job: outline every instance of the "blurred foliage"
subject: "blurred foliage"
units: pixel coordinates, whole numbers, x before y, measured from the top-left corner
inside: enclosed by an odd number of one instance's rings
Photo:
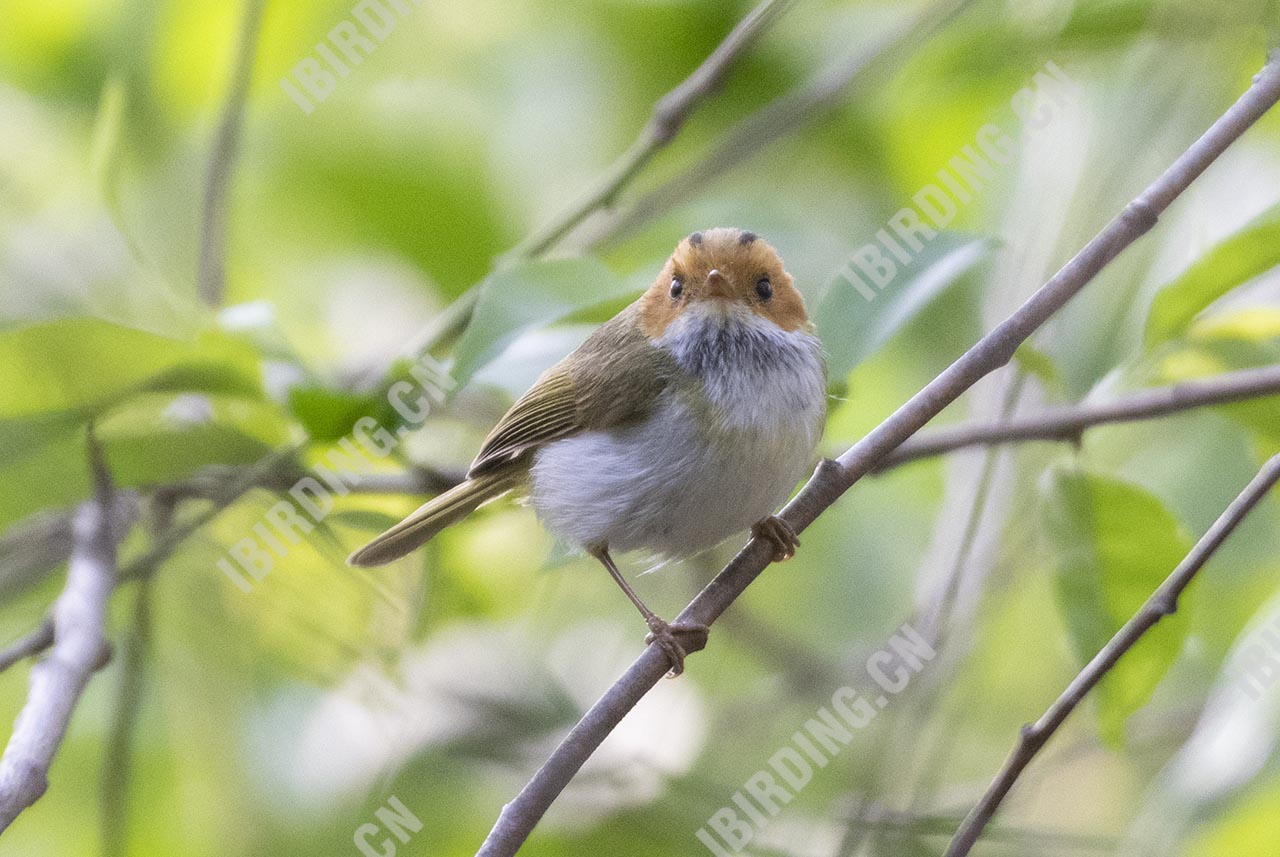
[[[308,115],[279,84],[352,10],[351,2],[267,3],[229,200],[226,307],[203,307],[195,288],[208,157],[230,78],[243,5],[202,0],[7,0],[0,8],[0,558],[0,640],[32,628],[59,592],[63,573],[22,563],[31,516],[65,508],[90,495],[82,437],[93,419],[118,482],[144,493],[301,442],[307,465],[331,463],[362,416],[400,426],[386,395],[455,298],[478,287],[471,323],[437,349],[459,386],[375,468],[463,467],[514,395],[649,282],[679,237],[716,224],[752,228],[778,247],[810,305],[834,370],[826,455],[852,444],[1015,307],[1245,89],[1279,20],[1266,0],[980,0],[932,41],[915,40],[852,95],[736,169],[586,254],[573,239],[542,260],[502,255],[567,208],[632,140],[660,96],[683,79],[750,7],[742,1],[425,0]],[[499,810],[641,647],[642,627],[600,568],[555,546],[524,507],[497,502],[390,569],[349,570],[343,556],[422,497],[351,493],[246,594],[216,566],[283,494],[276,484],[251,492],[177,549],[151,582],[155,615],[126,796],[130,855],[352,855],[354,832],[395,794],[425,825],[397,854],[472,854]],[[973,801],[1016,737],[1163,576],[1280,442],[1280,396],[1147,423],[1093,429],[1078,446],[1028,443],[998,458],[986,513],[968,545],[951,644],[928,672],[938,691],[896,698],[751,844],[752,854],[830,855],[864,802],[951,819]],[[548,816],[523,854],[703,854],[694,834],[843,684],[873,690],[864,664],[957,561],[983,455],[964,453],[863,481],[808,531],[797,559],[757,580],[678,682],[665,682],[626,719]],[[1237,692],[1242,661],[1275,598],[1280,508],[1266,501],[1206,568],[1176,620],[1160,624],[1069,723],[1013,796],[981,854],[1098,854],[1098,843],[1207,857],[1274,853],[1280,834],[1276,690],[1259,702]],[[1280,361],[1280,115],[1270,115],[1225,155],[1161,221],[1017,355],[1018,412]],[[726,82],[618,201],[623,205],[697,161],[739,119],[858,49],[912,9],[901,3],[800,2],[735,65]],[[99,854],[99,792],[121,672],[115,662],[90,683],[42,799],[3,836],[3,851],[30,857]],[[1011,159],[873,302],[840,272],[989,123],[1009,137]],[[663,616],[675,613],[737,545],[636,579],[641,594]],[[1042,131],[1024,126],[1013,100],[1051,60],[1075,85]],[[863,854],[941,853],[937,823],[862,831]],[[999,418],[1007,396],[984,383],[942,420]],[[11,723],[25,698],[27,669],[0,674],[0,720]],[[128,583],[111,614],[113,639],[129,631]],[[126,560],[151,543],[145,524],[124,543]]]

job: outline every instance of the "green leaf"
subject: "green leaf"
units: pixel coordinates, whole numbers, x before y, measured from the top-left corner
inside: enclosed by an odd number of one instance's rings
[[[1072,642],[1083,667],[1139,608],[1188,552],[1192,542],[1160,500],[1140,487],[1108,477],[1058,469],[1050,473],[1045,491],[1047,529],[1054,549],[1057,589]],[[1143,637],[1103,679],[1097,690],[1102,736],[1113,745],[1120,743],[1127,718],[1147,702],[1179,652],[1186,627],[1185,616],[1176,613]]]
[[[80,409],[88,413],[105,408],[123,396],[153,384],[155,389],[182,389],[197,392],[260,392],[258,357],[249,345],[223,333],[207,332],[192,340],[176,340],[96,319],[67,318],[0,332],[0,365],[6,368],[6,383],[0,386],[0,419]]]
[[[1051,356],[1025,342],[1015,350],[1014,359],[1021,369],[1039,379],[1046,389],[1061,392],[1063,388],[1062,376]]]
[[[1150,349],[1182,334],[1199,313],[1232,290],[1280,264],[1280,204],[1260,216],[1239,232],[1215,246],[1178,277],[1157,291],[1149,310],[1145,333],[1145,345]]]
[[[523,332],[564,318],[576,312],[639,291],[636,284],[615,274],[596,259],[585,257],[531,262],[494,272],[481,285],[482,292],[470,322],[455,353],[456,362],[452,370],[453,379],[460,388],[481,367],[493,359]]]
[[[290,409],[314,442],[335,441],[350,434],[358,421],[366,417],[374,417],[382,426],[394,426],[402,421],[395,413],[384,392],[356,393],[332,388],[319,384],[303,384],[291,388],[288,395]]]
[[[289,439],[289,422],[274,403],[252,402],[195,395],[178,397],[148,393],[131,399],[98,422],[97,431],[115,480],[120,485],[134,487],[166,483],[184,478],[209,465],[235,466],[256,463],[273,449],[286,445]]]
[[[92,489],[85,457],[85,441],[80,414],[64,413],[42,418],[0,422],[0,447],[6,450],[0,461],[0,531],[12,522],[41,509],[63,507],[87,497]],[[6,445],[11,442],[15,444],[13,451]]]
[[[865,283],[855,284],[847,273],[838,274],[814,309],[813,318],[827,354],[829,376],[833,379],[842,378],[910,322],[936,298],[957,282],[988,255],[989,245],[987,241],[950,233],[940,236],[897,274],[883,289],[877,292]],[[857,271],[847,265],[846,270]]]
[[[1273,307],[1252,307],[1216,314],[1193,324],[1185,337],[1151,354],[1137,372],[1144,382],[1152,384],[1174,384],[1188,380],[1207,378],[1218,374],[1280,363],[1280,311]],[[1268,396],[1217,406],[1214,410],[1241,424],[1267,444],[1280,444],[1280,396]]]

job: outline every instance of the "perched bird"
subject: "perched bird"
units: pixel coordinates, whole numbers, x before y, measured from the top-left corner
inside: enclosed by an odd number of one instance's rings
[[[537,380],[489,433],[464,482],[431,500],[350,557],[351,565],[376,566],[404,556],[487,501],[513,489],[524,493],[547,528],[599,560],[643,616],[650,631],[646,641],[662,646],[678,676],[686,653],[706,645],[706,626],[666,623],[649,610],[628,584],[609,553],[643,549],[667,558],[688,557],[746,530],[772,543],[775,562],[790,558],[799,544],[791,527],[770,513],[784,502],[810,465],[825,422],[825,364],[801,297],[775,250],[752,232],[720,227],[683,238],[650,288]]]

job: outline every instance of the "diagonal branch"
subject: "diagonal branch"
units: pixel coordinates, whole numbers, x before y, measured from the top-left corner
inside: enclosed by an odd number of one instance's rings
[[[591,215],[612,203],[640,173],[656,154],[672,142],[690,117],[720,86],[732,65],[776,19],[784,13],[795,0],[764,0],[745,17],[689,76],[655,102],[650,119],[630,146],[606,170],[593,186],[565,212],[541,229],[536,231],[504,254],[503,261],[537,258],[550,250]],[[480,294],[478,284],[464,292],[426,328],[408,350],[412,353],[425,353],[453,340],[467,325]]]
[[[1180,596],[1199,571],[1240,523],[1280,480],[1280,458],[1279,454],[1270,459],[1141,608],[1094,657],[1036,722],[1023,727],[1017,745],[979,802],[964,820],[945,853],[945,857],[963,857],[968,854],[1020,775],[1071,713],[1103,677],[1140,638],[1163,618],[1174,613]]]
[[[532,234],[511,252],[516,257],[538,256],[549,250],[594,212],[611,204],[619,194],[652,159],[657,153],[672,141],[698,106],[718,90],[732,65],[776,19],[784,13],[795,0],[764,0],[744,18],[689,76],[655,103],[650,120],[633,143],[606,171],[592,188],[566,212],[546,227]]]
[[[798,533],[810,524],[852,485],[980,379],[1009,362],[1018,346],[1083,288],[1110,260],[1153,227],[1160,213],[1265,112],[1280,99],[1280,58],[1278,54],[1262,69],[1247,92],[1163,174],[1017,310],[836,461],[824,460],[811,479],[781,513]],[[505,806],[478,857],[512,857],[548,808],[599,745],[630,710],[668,671],[665,653],[650,645],[614,685],[593,705],[514,800]],[[771,548],[754,538],[680,614],[677,621],[711,625],[770,563]]]
[[[29,657],[39,654],[51,646],[54,640],[54,632],[52,619],[46,617],[37,628],[22,637],[0,653],[0,671],[4,671],[14,664]]]
[[[251,80],[265,0],[245,0],[238,45],[229,89],[222,110],[205,178],[202,212],[202,224],[197,273],[197,293],[206,304],[213,307],[221,305],[225,290],[225,251],[227,220],[227,200],[233,167],[239,143],[245,107]]]
[[[996,445],[1032,440],[1077,441],[1085,430],[1103,424],[1146,420],[1204,407],[1280,394],[1280,364],[1228,373],[1213,377],[1142,390],[1106,402],[1050,408],[1039,414],[998,423],[957,426],[924,432],[903,444],[876,464],[872,472],[879,472],[914,461],[971,446]]]
[[[116,546],[110,525],[116,496],[108,478],[91,428],[88,440],[98,486],[97,497],[80,505],[73,520],[74,544],[64,590],[52,608],[53,644],[50,654],[31,668],[29,698],[18,717],[0,763],[0,832],[4,831],[22,811],[39,799],[47,789],[48,773],[80,697],[93,673],[104,665],[110,654],[105,634],[108,599],[116,583]]]
[[[617,213],[585,244],[595,247],[633,232],[644,224],[665,213],[716,178],[757,154],[779,139],[793,133],[837,103],[855,83],[870,81],[868,74],[909,41],[919,44],[962,12],[974,0],[940,0],[907,17],[870,45],[823,72],[804,85],[786,93],[740,121],[710,153]]]

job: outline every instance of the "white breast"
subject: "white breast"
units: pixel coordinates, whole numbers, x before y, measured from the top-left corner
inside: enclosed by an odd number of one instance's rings
[[[587,433],[548,445],[536,454],[531,474],[531,502],[552,532],[577,545],[605,545],[616,551],[645,549],[667,557],[686,556],[715,545],[774,512],[811,466],[825,416],[825,378],[817,339],[804,332],[786,332],[748,311],[687,314],[670,327],[660,344],[670,349],[680,365],[702,382],[702,397],[676,386],[664,393],[653,416],[646,422],[620,430]]]

